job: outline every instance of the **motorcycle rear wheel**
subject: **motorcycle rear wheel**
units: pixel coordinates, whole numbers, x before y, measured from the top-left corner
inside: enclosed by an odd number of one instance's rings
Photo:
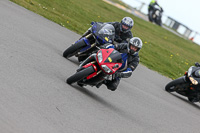
[[[172,88],[180,84],[185,83],[184,77],[185,79],[184,75],[183,77],[181,77],[170,82],[165,86],[165,90],[168,92],[174,92],[175,90],[176,89]]]
[[[77,72],[66,80],[67,83],[70,84],[77,82],[88,76],[94,72],[95,72],[94,68],[91,66],[89,67]]]
[[[86,46],[86,44],[83,39],[79,41],[72,45],[63,52],[63,57],[68,58],[69,58],[75,55],[79,50],[85,46]]]

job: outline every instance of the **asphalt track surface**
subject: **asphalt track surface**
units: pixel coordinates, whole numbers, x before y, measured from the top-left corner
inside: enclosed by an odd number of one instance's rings
[[[107,90],[105,86],[98,88],[86,86],[83,89],[75,84],[71,86],[65,83],[66,78],[74,73],[78,65],[77,59],[73,57],[69,60],[63,58],[62,53],[70,44],[77,40],[80,36],[59,25],[54,23],[7,0],[1,0],[0,3],[0,84],[0,132],[3,133],[200,133],[200,108],[199,103],[195,104],[188,103],[187,99],[177,94],[171,94],[164,91],[164,86],[171,80],[141,65],[140,64],[130,79],[122,79],[118,89],[114,92]]]

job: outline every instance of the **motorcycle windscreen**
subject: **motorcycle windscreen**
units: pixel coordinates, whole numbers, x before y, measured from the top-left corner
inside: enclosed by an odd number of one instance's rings
[[[98,32],[101,28],[103,24],[102,23],[94,22],[93,26],[92,27],[92,32],[95,36],[98,35]]]
[[[102,25],[101,29],[97,32],[95,33],[96,37],[100,44],[112,43],[112,40],[114,40],[115,32],[112,25],[110,24],[105,24],[103,25]]]
[[[160,11],[158,10],[155,11],[156,16],[160,16]]]
[[[118,51],[114,50],[113,51],[108,57],[105,61],[105,62],[112,63],[110,62],[115,63],[122,63],[123,59],[122,61],[122,56],[121,55]]]

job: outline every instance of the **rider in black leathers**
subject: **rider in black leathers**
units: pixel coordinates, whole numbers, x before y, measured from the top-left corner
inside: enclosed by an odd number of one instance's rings
[[[152,0],[149,4],[148,8],[148,12],[151,12],[149,11],[154,10],[154,6],[156,5],[160,7],[162,11],[163,11],[162,7],[158,4],[157,0]]]
[[[131,30],[134,24],[134,21],[129,17],[125,17],[120,21],[122,22],[106,22],[113,25],[115,29],[115,36],[114,41],[118,43],[124,42],[128,42],[126,41],[129,37],[129,39],[133,37]],[[90,28],[81,36],[83,37],[89,34],[90,32],[91,34],[91,28]],[[102,23],[101,21],[100,23]]]
[[[114,74],[114,77],[112,81],[108,80],[104,83],[107,87],[109,90],[114,91],[116,90],[118,86],[121,79],[122,78],[127,78],[131,76],[133,71],[135,70],[139,63],[140,59],[139,60],[139,55],[138,53],[142,47],[143,44],[142,43],[141,39],[137,37],[134,37],[130,39],[129,38],[128,43],[120,43],[114,46],[115,45],[110,44],[106,44],[102,47],[109,48],[113,48],[117,50],[121,53],[123,61],[122,67]],[[101,84],[96,86],[97,88],[101,86]]]
[[[151,0],[151,1],[148,7],[148,16],[150,21],[152,21],[151,18],[151,14],[154,14],[155,10],[155,5],[159,6],[161,8],[161,12],[163,12],[163,10],[161,6],[157,3],[157,0]]]
[[[134,21],[129,17],[124,17],[121,22],[109,22],[109,24],[112,24],[114,26],[115,30],[115,37],[114,41],[118,43],[127,42],[128,37],[129,39],[133,37],[131,30],[134,24]]]

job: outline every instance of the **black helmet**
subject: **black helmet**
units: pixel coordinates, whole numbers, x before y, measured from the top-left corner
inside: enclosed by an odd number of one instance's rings
[[[126,32],[130,31],[134,24],[134,20],[133,22],[132,18],[128,17],[124,17],[121,22],[120,25],[120,31],[125,32]]]
[[[130,39],[128,43],[128,47],[126,48],[128,48],[128,52],[131,54],[134,54],[139,52],[142,47],[143,44],[141,39],[138,37],[134,37]],[[130,45],[137,47],[138,48],[137,51],[135,51],[130,48],[132,46]]]

